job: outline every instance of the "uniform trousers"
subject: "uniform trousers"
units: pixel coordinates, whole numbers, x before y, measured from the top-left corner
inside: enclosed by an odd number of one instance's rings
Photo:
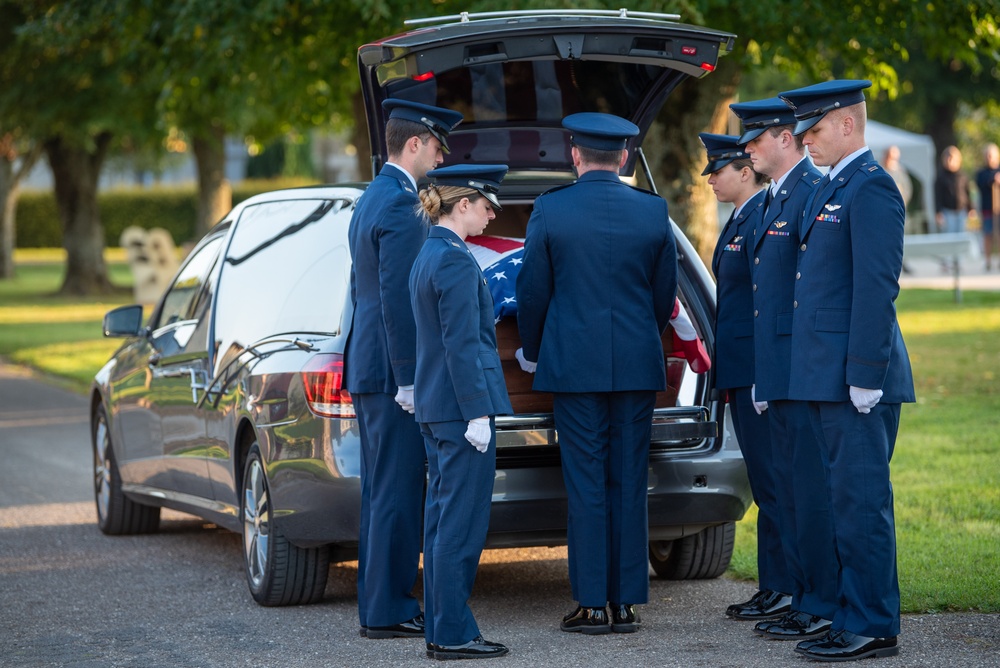
[[[358,565],[358,607],[361,627],[392,626],[411,619],[420,613],[419,603],[412,592],[417,580],[421,543],[421,523],[425,478],[425,453],[419,427],[413,417],[396,403],[393,396],[383,393],[360,393],[352,395],[360,430],[361,512]]]
[[[481,634],[468,603],[473,587],[481,554],[486,541],[496,467],[495,419],[491,417],[491,442],[485,454],[476,450],[464,436],[469,425],[465,420],[421,424],[428,464],[428,485],[425,512],[424,553],[424,596],[426,641],[440,645],[459,645],[469,642]]]
[[[648,525],[647,492],[652,413],[655,403],[655,391],[630,391],[603,393],[554,393],[554,417],[558,434],[568,506],[568,554],[569,576],[574,599],[584,607],[603,607],[607,604],[645,604],[648,600]]]
[[[833,619],[833,630],[844,630],[867,637],[890,637],[898,635],[900,626],[900,599],[897,569],[893,494],[889,468],[899,424],[900,404],[878,404],[867,414],[860,414],[851,402],[809,402],[808,407],[810,421],[824,460],[828,464],[829,490],[828,501],[833,521],[836,555],[840,565],[836,591],[840,605]]]
[[[839,569],[834,542],[833,518],[829,500],[829,478],[823,450],[817,442],[809,412],[809,403],[802,401],[777,400],[769,402],[769,416],[774,456],[774,469],[779,515],[779,523],[787,562],[792,579],[792,609],[831,620],[837,611],[837,574]]]
[[[729,405],[735,431],[743,456],[754,500],[758,507],[757,524],[757,550],[759,589],[791,594],[793,586],[787,563],[780,527],[778,502],[776,486],[769,410],[758,415],[753,406],[750,387],[729,389],[731,400]]]

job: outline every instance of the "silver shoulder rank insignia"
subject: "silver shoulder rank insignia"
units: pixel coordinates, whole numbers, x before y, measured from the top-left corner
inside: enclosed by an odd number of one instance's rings
[[[835,211],[843,207],[842,206],[842,205],[837,204],[839,205],[826,204],[825,209],[829,211]]]
[[[461,246],[457,243],[452,241],[451,243],[454,247],[459,248],[461,248]]]
[[[774,226],[779,229],[782,228],[788,224],[787,221],[780,221],[775,223],[774,222]]]

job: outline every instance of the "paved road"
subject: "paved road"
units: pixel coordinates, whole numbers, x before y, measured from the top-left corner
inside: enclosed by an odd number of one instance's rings
[[[160,534],[112,538],[101,535],[95,524],[89,476],[90,459],[85,399],[51,387],[0,363],[0,666],[42,666],[168,668],[301,668],[355,666],[430,666],[419,640],[370,641],[358,637],[354,597],[356,563],[336,564],[322,604],[297,608],[260,608],[250,598],[243,578],[239,537],[190,516],[166,511]],[[557,619],[573,605],[566,580],[565,549],[497,550],[485,553],[472,603],[486,637],[507,643],[512,653],[496,662],[498,668],[565,666],[803,667],[813,664],[793,654],[790,644],[756,638],[747,624],[725,619],[724,605],[749,596],[753,584],[725,579],[699,582],[652,581],[650,603],[641,610],[645,625],[638,634],[585,637],[558,632]],[[970,668],[994,667],[1000,650],[1000,615],[945,614],[904,617],[901,656],[863,665],[894,667],[959,665]]]

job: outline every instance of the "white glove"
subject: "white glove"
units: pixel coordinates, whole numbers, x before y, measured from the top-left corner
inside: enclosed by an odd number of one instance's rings
[[[850,397],[853,404],[860,414],[868,414],[873,407],[878,403],[883,394],[882,389],[868,389],[850,386]]]
[[[413,385],[407,386],[399,386],[395,401],[407,412],[411,414],[415,413],[415,408],[413,398]]]
[[[466,439],[481,453],[485,453],[492,437],[489,416],[469,420],[467,432],[465,434]]]
[[[522,370],[528,373],[535,373],[537,365],[537,362],[528,361],[524,356],[522,348],[518,348],[515,353],[515,357],[519,363]]]
[[[765,401],[758,402],[755,398],[755,383],[751,388],[751,397],[754,408],[758,415],[760,415],[768,409],[768,403]]]

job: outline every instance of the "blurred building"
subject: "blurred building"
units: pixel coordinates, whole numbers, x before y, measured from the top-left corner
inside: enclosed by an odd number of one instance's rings
[[[103,166],[99,184],[101,190],[133,186],[149,187],[161,185],[194,185],[197,180],[195,160],[190,150],[178,153],[169,153],[158,161],[155,167],[144,165],[143,161],[120,155],[110,155]],[[315,133],[310,141],[314,172],[319,180],[329,183],[358,180],[355,149],[346,140],[346,135],[339,135]],[[228,137],[225,144],[226,158],[225,176],[233,185],[247,179],[247,166],[251,157],[246,143],[238,138]],[[53,188],[53,178],[47,160],[43,157],[22,183],[22,189],[47,190]]]

